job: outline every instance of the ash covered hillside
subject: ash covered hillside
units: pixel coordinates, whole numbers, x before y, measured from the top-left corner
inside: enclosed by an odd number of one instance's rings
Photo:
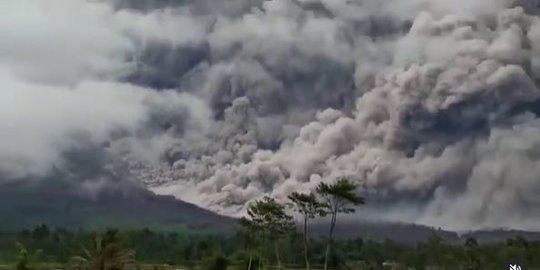
[[[120,174],[124,182],[141,183],[156,193],[170,195],[222,214],[241,215],[247,202],[268,194],[283,200],[290,192],[311,190],[320,182],[346,176],[358,182],[369,203],[358,215],[368,219],[422,224],[456,230],[503,228],[539,230],[540,193],[540,88],[540,20],[537,1],[493,0],[305,0],[233,1],[38,0],[34,1],[3,1],[0,5],[6,16],[0,16],[0,172],[5,182],[48,178],[58,169],[68,169],[74,153],[82,153],[90,146],[102,152],[102,164],[87,174],[77,174],[76,181],[116,181],[102,169]],[[97,188],[98,193],[109,189],[104,185]]]
[[[235,227],[236,221],[230,217],[221,216],[188,203],[177,200],[173,196],[156,195],[133,181],[119,169],[110,165],[115,163],[108,159],[105,152],[99,148],[85,147],[87,148],[65,153],[67,162],[62,168],[56,167],[46,176],[24,178],[0,182],[0,215],[5,222],[0,225],[0,230],[16,230],[33,227],[39,224],[46,224],[50,226],[77,229],[101,229],[115,227],[121,227],[125,229],[135,229],[150,228],[164,230],[176,230],[183,229],[191,231],[228,232]]]

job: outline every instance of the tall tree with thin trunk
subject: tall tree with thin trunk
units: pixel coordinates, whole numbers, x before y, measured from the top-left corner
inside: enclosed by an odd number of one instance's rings
[[[324,213],[331,216],[330,227],[327,244],[325,255],[324,269],[327,270],[328,266],[328,261],[333,241],[333,235],[338,213],[354,213],[355,209],[353,206],[364,204],[365,200],[356,193],[357,185],[346,178],[340,178],[333,184],[320,183],[316,190],[317,194],[321,197],[322,208],[324,209]]]
[[[253,262],[253,251],[255,247],[256,244],[257,232],[258,231],[256,225],[250,220],[244,217],[240,218],[239,223],[241,226],[240,234],[249,255],[248,264],[247,270],[251,270],[253,266],[252,264]]]
[[[294,230],[294,224],[293,217],[287,214],[285,206],[275,201],[275,199],[268,197],[266,197],[261,200],[255,202],[249,206],[247,212],[251,223],[262,232],[265,237],[274,244],[274,250],[278,269],[281,269],[281,264],[278,241],[282,236]]]
[[[312,193],[308,194],[294,192],[288,196],[289,199],[293,205],[293,208],[302,216],[303,220],[303,234],[304,256],[306,268],[308,270],[310,269],[308,245],[309,236],[308,235],[308,226],[309,220],[319,216],[325,215],[325,212],[323,211],[322,204],[318,201],[316,196]]]

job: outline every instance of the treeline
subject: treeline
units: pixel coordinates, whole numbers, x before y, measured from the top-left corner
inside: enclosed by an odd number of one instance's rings
[[[296,227],[292,216],[288,213],[287,208],[291,208],[302,216],[302,245],[305,269],[310,269],[310,253],[308,227],[309,220],[319,217],[330,217],[329,231],[328,236],[325,240],[324,263],[324,270],[328,268],[334,244],[334,231],[338,214],[343,213],[347,214],[355,212],[354,206],[364,204],[364,199],[356,194],[357,185],[345,178],[340,178],[334,184],[320,183],[314,193],[302,193],[294,192],[288,196],[289,202],[285,204],[278,203],[274,198],[266,197],[248,206],[247,217],[240,219],[245,246],[249,254],[248,269],[253,268],[253,252],[262,246],[272,244],[277,268],[281,270],[281,257],[279,239],[284,238],[289,238],[291,234],[296,234]]]
[[[126,250],[134,251],[133,258],[136,264],[181,265],[187,268],[215,270],[232,269],[248,269],[251,254],[251,269],[265,269],[269,266],[276,266],[272,245],[261,246],[251,253],[245,243],[244,237],[240,232],[228,235],[202,235],[185,232],[158,232],[147,229],[128,231],[108,230],[99,234],[83,230],[50,229],[44,224],[33,229],[15,233],[0,233],[0,264],[15,264],[21,261],[21,251],[18,242],[26,250],[27,256],[26,261],[27,269],[37,269],[40,264],[53,262],[62,265],[69,265],[72,258],[78,256],[85,256],[85,249],[92,252],[96,235],[101,235],[105,240],[111,236]],[[470,238],[460,244],[445,243],[440,237],[435,235],[426,242],[414,245],[396,243],[389,240],[381,242],[367,241],[360,239],[353,239],[342,241],[335,241],[329,260],[329,267],[335,269],[382,269],[383,265],[399,267],[407,267],[418,269],[499,269],[509,260],[518,258],[527,262],[530,269],[540,269],[540,242],[531,242],[519,237],[503,242],[479,245],[474,239]],[[304,258],[301,235],[292,235],[279,240],[282,264],[286,267],[304,268]],[[322,239],[309,239],[309,259],[313,268],[321,269],[324,264],[326,240]]]

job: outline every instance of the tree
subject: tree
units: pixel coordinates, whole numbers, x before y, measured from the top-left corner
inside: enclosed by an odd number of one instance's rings
[[[324,216],[325,214],[322,208],[322,204],[318,201],[316,196],[312,193],[308,194],[294,192],[288,196],[289,200],[291,201],[296,212],[301,213],[303,220],[303,234],[304,256],[306,268],[308,270],[310,269],[308,249],[308,225],[309,219],[313,219],[317,216]]]
[[[333,235],[338,213],[354,213],[356,208],[350,207],[366,203],[364,199],[356,194],[357,185],[346,178],[339,178],[336,183],[332,184],[321,183],[317,186],[316,191],[322,199],[322,208],[324,211],[325,215],[330,215],[331,217],[330,227],[326,249],[324,268],[326,270],[328,266],[328,259],[330,254],[331,246],[333,242]]]
[[[204,266],[203,269],[208,270],[226,270],[228,267],[230,263],[228,259],[222,254],[216,254],[207,261],[206,261]]]
[[[288,233],[294,229],[294,224],[292,216],[291,216],[286,213],[285,206],[278,203],[272,198],[266,197],[255,202],[249,206],[247,212],[251,223],[254,229],[260,230],[267,239],[274,243],[274,250],[278,269],[281,269],[281,263],[278,244],[278,240],[284,235]]]
[[[32,231],[32,236],[35,241],[39,241],[44,239],[48,237],[50,234],[50,230],[47,225],[43,224],[38,226]]]
[[[465,242],[465,247],[468,249],[473,249],[478,247],[478,243],[476,239],[471,237],[468,237]]]
[[[248,254],[249,254],[247,270],[252,270],[253,264],[252,266],[253,258],[253,249],[254,249],[257,231],[257,226],[250,220],[244,217],[243,217],[239,219],[239,223],[241,226],[239,233],[240,236],[244,245],[244,248],[247,249]]]
[[[22,244],[18,243],[17,244],[18,256],[18,260],[16,265],[16,269],[19,270],[27,270],[31,269],[29,266],[29,254],[27,250]]]
[[[29,270],[38,268],[37,262],[39,261],[37,260],[43,256],[41,256],[43,251],[41,249],[31,252],[22,244],[18,242],[16,243],[17,251],[17,259],[16,270]]]
[[[90,270],[123,270],[126,266],[135,262],[134,257],[134,251],[124,248],[120,242],[117,235],[117,231],[109,231],[104,235],[94,235],[92,241],[92,247],[90,250],[83,248],[84,255],[73,257],[71,262],[85,265]]]

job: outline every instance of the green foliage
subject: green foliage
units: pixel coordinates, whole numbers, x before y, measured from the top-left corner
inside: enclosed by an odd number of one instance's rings
[[[204,263],[203,269],[206,270],[226,270],[228,267],[230,263],[229,259],[224,255],[223,254],[219,254],[212,257]]]
[[[134,251],[124,248],[117,230],[108,230],[103,235],[97,234],[93,236],[91,248],[89,249],[82,247],[82,255],[73,257],[71,259],[71,263],[73,266],[82,267],[89,270],[119,270],[123,269],[127,266],[135,263]]]
[[[310,268],[310,259],[314,268],[329,267],[336,269],[452,269],[466,270],[497,269],[510,259],[521,259],[527,261],[530,269],[540,269],[540,242],[533,242],[519,237],[500,243],[482,243],[473,238],[467,238],[461,243],[448,243],[436,232],[425,242],[415,246],[396,243],[389,240],[378,242],[355,239],[334,242],[333,231],[339,213],[353,213],[356,206],[364,203],[364,199],[356,194],[356,185],[343,177],[333,184],[321,183],[314,194],[293,193],[289,196],[290,206],[304,218],[303,234],[296,233],[295,225],[285,206],[272,198],[266,197],[248,206],[247,217],[239,220],[239,230],[234,234],[218,235],[187,232],[161,232],[148,229],[124,231],[110,229],[100,233],[81,230],[71,230],[40,225],[33,229],[26,229],[17,234],[0,232],[0,258],[11,263],[5,269],[0,263],[0,269],[30,270],[35,269],[57,269],[102,270],[124,270],[129,265],[135,267],[135,253],[141,265],[136,265],[137,270],[156,269],[168,270],[175,269],[222,270],[230,269],[248,270],[280,268],[283,262],[289,268]],[[328,238],[308,238],[307,221],[318,216],[331,215],[330,228]],[[36,262],[42,262],[38,268]]]
[[[294,210],[302,215],[303,219],[303,238],[305,267],[308,270],[310,269],[309,257],[308,232],[308,224],[309,220],[314,218],[318,216],[324,216],[326,213],[323,208],[323,204],[319,202],[319,201],[314,193],[306,194],[294,192],[287,197],[290,201]]]
[[[281,268],[281,261],[278,241],[283,237],[291,234],[295,228],[293,217],[286,212],[285,206],[275,201],[275,199],[268,197],[261,199],[249,205],[247,211],[249,219],[241,219],[240,221],[242,226],[248,230],[254,231],[255,230],[259,231],[261,236],[269,243],[273,243],[274,253],[278,269]]]
[[[322,210],[320,215],[322,216],[331,215],[330,227],[326,249],[324,268],[326,270],[328,267],[329,260],[331,255],[331,249],[333,241],[333,235],[338,213],[355,213],[355,208],[350,206],[356,206],[365,203],[365,199],[356,194],[357,185],[346,178],[340,178],[333,184],[321,183],[317,186],[316,191],[321,198],[322,202],[320,206]]]
[[[322,207],[326,210],[326,214],[339,213],[351,213],[355,212],[355,208],[349,206],[353,205],[357,206],[365,203],[365,199],[357,195],[356,191],[357,185],[351,181],[346,178],[339,178],[335,184],[320,183],[317,187],[316,190],[321,197],[323,201]]]
[[[254,270],[258,269],[258,268],[262,262],[262,255],[257,252],[249,252],[242,250],[238,250],[229,256],[230,264],[235,266],[239,269],[246,270]]]
[[[476,239],[472,238],[471,239],[470,237],[466,239],[465,244],[466,247],[472,249],[478,247],[478,243]]]
[[[33,253],[27,250],[27,248],[23,245],[17,241],[16,245],[17,251],[17,262],[15,268],[18,270],[31,270],[36,268],[36,262],[40,257],[41,253],[41,249]]]
[[[29,256],[28,252],[24,246],[22,244],[18,243],[17,244],[18,256],[18,260],[16,265],[16,269],[19,270],[29,270],[31,269],[29,265]]]
[[[251,246],[251,250],[246,249],[240,234],[218,235],[195,234],[184,232],[173,233],[153,231],[148,229],[133,231],[119,231],[111,230],[97,233],[80,230],[50,229],[49,235],[34,239],[30,229],[19,233],[0,233],[0,254],[12,254],[3,264],[8,266],[0,269],[60,269],[67,264],[60,260],[68,254],[69,258],[75,255],[84,256],[83,246],[93,255],[98,248],[102,250],[111,243],[119,243],[123,250],[135,250],[141,270],[160,269],[164,270],[181,269],[222,269],[226,265],[228,269],[246,270],[267,269],[274,267],[276,262],[267,258],[267,240],[253,239],[259,244]],[[435,234],[428,241],[414,245],[409,245],[390,241],[378,242],[361,239],[339,240],[334,241],[332,251],[329,257],[329,266],[344,269],[387,269],[392,266],[396,269],[457,269],[462,270],[471,269],[500,269],[508,259],[522,259],[528,262],[529,269],[540,269],[540,241],[530,241],[523,238],[515,238],[502,242],[485,243],[470,239],[464,239],[460,242],[448,242]],[[283,236],[279,242],[282,253],[281,262],[289,268],[304,268],[304,259],[301,247],[302,238],[294,236]],[[314,238],[309,240],[309,251],[313,269],[320,269],[324,264],[326,239]],[[40,255],[36,250],[44,250]],[[248,266],[251,257],[251,267]],[[167,265],[181,265],[180,267]]]
[[[306,194],[297,192],[294,192],[287,197],[291,201],[293,209],[301,214],[305,219],[312,219],[318,216],[326,215],[323,209],[323,204],[319,202],[315,194],[313,193]]]
[[[266,237],[279,237],[279,236],[289,232],[294,229],[294,222],[292,216],[288,215],[284,206],[276,202],[274,198],[266,197],[261,200],[255,202],[248,207],[249,226],[264,233]],[[243,222],[246,222],[245,218]]]

